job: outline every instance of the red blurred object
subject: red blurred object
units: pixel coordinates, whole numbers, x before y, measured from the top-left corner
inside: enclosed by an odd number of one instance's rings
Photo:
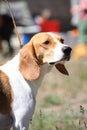
[[[40,24],[41,30],[43,32],[60,32],[60,22],[55,20],[49,20],[45,21]]]

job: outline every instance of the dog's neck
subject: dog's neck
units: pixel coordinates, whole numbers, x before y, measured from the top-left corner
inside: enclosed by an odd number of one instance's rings
[[[52,66],[47,64],[42,65],[40,66],[41,68],[41,74],[39,78],[39,79],[31,81],[27,81],[30,85],[31,86],[33,87],[31,89],[34,96],[35,97],[36,97],[38,90],[41,84],[44,77],[47,73],[49,73],[52,68]]]

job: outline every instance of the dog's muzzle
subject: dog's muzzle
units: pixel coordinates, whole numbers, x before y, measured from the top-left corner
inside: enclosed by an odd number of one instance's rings
[[[53,62],[48,63],[51,65],[52,65],[56,64],[61,61],[69,61],[70,60],[72,48],[68,46],[63,46],[62,48],[63,56],[59,61]]]

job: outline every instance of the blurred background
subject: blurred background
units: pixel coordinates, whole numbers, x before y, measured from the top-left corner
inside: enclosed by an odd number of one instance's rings
[[[78,14],[75,14],[71,13],[71,8],[73,8],[78,3],[77,1],[79,0],[64,0],[63,2],[59,0],[47,0],[42,1],[38,0],[37,1],[31,0],[33,1],[27,0],[10,0],[9,3],[11,7],[11,10],[17,26],[19,32],[21,36],[21,38],[23,45],[25,45],[35,33],[41,32],[45,32],[49,31],[59,33],[63,35],[66,42],[74,45],[73,43],[77,42],[77,38],[78,34],[77,25],[78,24],[73,21],[77,21],[78,23]],[[9,55],[14,53],[15,46],[18,46],[18,43],[15,43],[14,36],[16,36],[15,33],[15,31],[10,13],[7,1],[5,0],[1,0],[0,3],[0,42],[0,52],[3,51],[4,48],[2,44],[4,43],[1,43],[5,40],[7,46],[5,51],[7,52],[3,55],[6,55],[7,57],[7,53]],[[7,49],[8,46],[8,51]],[[75,39],[75,42],[74,41]]]
[[[44,80],[38,93],[37,100],[37,106],[35,114],[34,113],[34,118],[31,123],[30,129],[37,130],[86,130],[87,128],[87,0],[42,0],[44,1],[38,0],[9,0],[9,2],[13,16],[15,20],[17,28],[21,38],[22,43],[23,47],[29,41],[33,35],[39,32],[54,32],[60,35],[64,38],[64,42],[72,47],[73,51],[72,52],[71,60],[67,64],[66,62],[66,67],[70,73],[69,77],[64,76],[58,72],[57,72],[55,68],[46,76]],[[13,23],[8,6],[8,4],[6,0],[0,0],[0,64],[5,62],[12,58],[15,54],[19,51],[20,47],[19,41],[16,34]]]

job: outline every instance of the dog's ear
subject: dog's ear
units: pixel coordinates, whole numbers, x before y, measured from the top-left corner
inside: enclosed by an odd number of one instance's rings
[[[40,67],[37,63],[34,56],[34,51],[32,45],[33,44],[27,43],[31,45],[25,45],[20,51],[20,60],[19,69],[22,74],[23,75],[25,79],[30,80],[35,80],[39,78],[40,74]]]
[[[60,63],[54,66],[60,71],[58,72],[60,72],[66,75],[70,75],[69,74],[64,65],[65,64],[60,64]]]

